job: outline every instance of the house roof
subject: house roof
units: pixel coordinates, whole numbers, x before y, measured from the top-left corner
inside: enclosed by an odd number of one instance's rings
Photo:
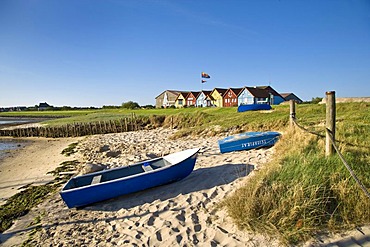
[[[281,96],[285,98],[286,97],[294,93],[280,93]]]
[[[269,92],[267,90],[257,87],[245,87],[245,89],[247,89],[254,97],[261,98],[269,98]]]
[[[40,102],[39,107],[50,107],[50,105],[49,104],[45,102],[46,103],[41,103]]]
[[[203,93],[207,96],[211,94],[212,92],[213,91],[206,90],[202,90],[202,94]]]
[[[189,92],[186,97],[187,99],[191,93],[196,99],[198,97],[201,92],[197,91],[191,91],[193,92]]]
[[[213,91],[217,91],[221,96],[225,94],[225,92],[229,89],[219,88],[214,88],[212,92],[210,93],[213,93]]]
[[[190,92],[184,91],[183,91],[179,93],[176,99],[176,100],[182,95],[185,99],[186,97],[189,93]]]
[[[259,86],[255,87],[258,88],[263,89],[268,91],[268,93],[270,93],[275,96],[281,96],[279,93],[270,86]]]
[[[166,90],[162,92],[162,93],[155,97],[156,100],[159,96],[160,96],[166,92],[169,92],[176,95],[180,94],[182,91],[176,90]]]
[[[211,93],[214,91],[205,90],[202,90],[197,97],[198,98],[201,94],[202,92],[205,96],[205,98],[209,98],[210,100],[214,100],[212,96],[211,97]]]
[[[240,91],[241,93],[244,88],[230,88],[230,90],[232,90],[235,94],[236,95],[238,96],[240,93]]]
[[[302,101],[300,98],[293,93],[280,93],[280,94],[283,98],[287,98],[288,96],[292,96],[301,101]]]

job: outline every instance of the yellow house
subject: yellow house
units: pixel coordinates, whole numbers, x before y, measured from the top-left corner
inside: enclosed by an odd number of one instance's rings
[[[227,90],[228,89],[218,88],[214,88],[210,95],[213,99],[213,104],[218,107],[223,107],[223,97],[225,93]]]
[[[186,97],[189,92],[180,92],[175,101],[175,107],[177,108],[181,108],[185,106],[186,106]]]

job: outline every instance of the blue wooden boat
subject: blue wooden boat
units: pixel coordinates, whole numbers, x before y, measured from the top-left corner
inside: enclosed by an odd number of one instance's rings
[[[270,105],[266,104],[248,104],[244,105],[240,105],[238,106],[238,110],[236,111],[241,112],[249,111],[264,110],[268,110],[272,109]]]
[[[123,195],[147,189],[153,187],[166,184],[180,180],[186,177],[193,171],[195,165],[197,154],[200,148],[195,148],[171,154],[161,157],[127,166],[101,171],[74,177],[69,180],[62,189],[60,193],[61,197],[69,208],[85,206],[97,202],[117,197]]]
[[[221,153],[253,149],[263,147],[273,146],[281,134],[277,132],[269,132],[248,132],[230,136],[218,141],[219,148]]]

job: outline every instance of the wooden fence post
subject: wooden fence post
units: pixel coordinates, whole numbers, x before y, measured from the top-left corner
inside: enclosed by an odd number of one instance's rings
[[[335,91],[330,91],[326,92],[326,130],[327,128],[326,135],[326,156],[331,156],[334,152],[334,148],[332,144],[330,138],[330,134],[334,141],[335,139],[335,126],[336,118]]]
[[[291,128],[294,127],[295,113],[295,102],[294,100],[290,100],[290,126]]]

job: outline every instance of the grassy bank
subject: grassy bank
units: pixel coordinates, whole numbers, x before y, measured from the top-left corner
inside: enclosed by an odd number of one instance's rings
[[[250,179],[246,185],[224,201],[223,204],[237,224],[241,228],[275,235],[287,243],[296,244],[309,238],[320,232],[329,230],[333,232],[370,223],[370,200],[355,182],[336,154],[329,158],[325,158],[325,140],[296,128],[295,130],[287,130],[276,146],[275,158],[273,162]],[[370,146],[369,140],[370,128],[370,104],[337,104],[337,137],[340,150],[355,173],[368,189],[370,189],[370,158],[369,154]],[[304,106],[297,109],[301,122],[313,129],[324,134],[324,126],[316,116],[323,114],[317,109]],[[302,108],[306,108],[302,114]]]
[[[162,126],[167,127],[173,126],[175,128],[181,129],[186,134],[192,133],[196,134],[203,131],[212,126],[216,125],[221,126],[223,130],[234,129],[239,129],[240,131],[252,129],[267,129],[284,127],[287,124],[289,115],[289,106],[274,106],[273,111],[267,111],[267,113],[259,112],[251,112],[237,113],[237,107],[225,108],[203,108],[163,109],[142,109],[138,110],[116,109],[87,110],[81,111],[54,111],[16,112],[0,113],[0,116],[25,117],[43,117],[47,116],[56,118],[51,120],[42,122],[49,126],[57,126],[75,123],[83,123],[110,120],[118,120],[128,116],[134,115],[140,118],[146,119],[156,127]],[[312,105],[312,107],[324,108],[322,106]]]

